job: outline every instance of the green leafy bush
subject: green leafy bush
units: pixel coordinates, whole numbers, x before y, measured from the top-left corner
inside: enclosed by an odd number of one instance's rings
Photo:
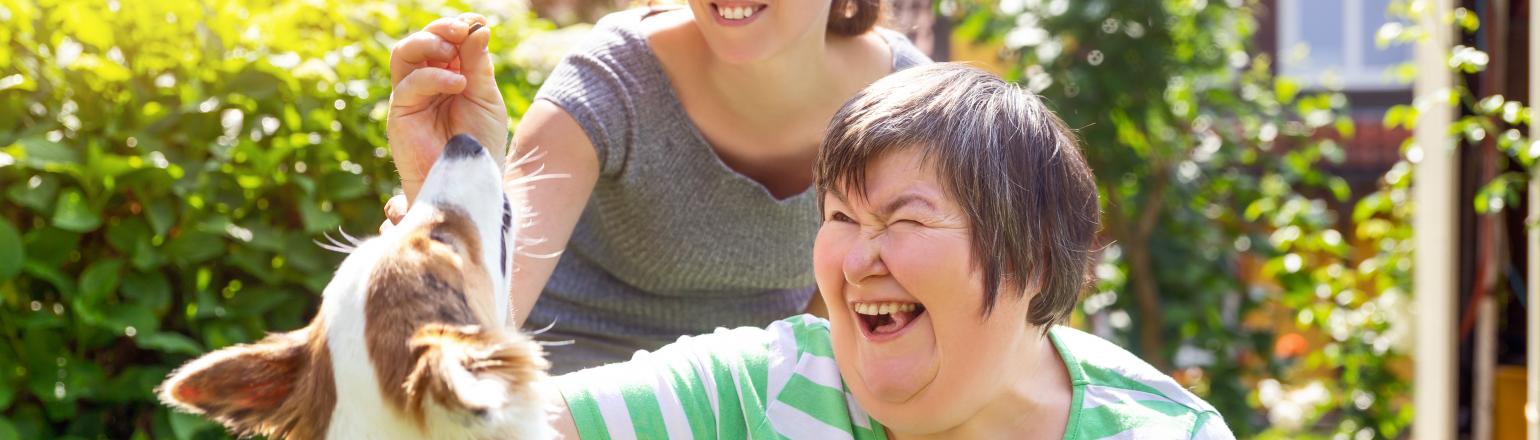
[[[1410,383],[1404,367],[1408,362],[1410,255],[1406,167],[1387,173],[1380,191],[1354,204],[1348,184],[1328,168],[1344,160],[1345,152],[1332,138],[1351,138],[1356,123],[1346,115],[1346,95],[1332,90],[1309,91],[1293,80],[1274,76],[1270,57],[1254,46],[1264,2],[1253,0],[1085,0],[1032,2],[968,2],[953,11],[958,38],[1001,49],[1009,78],[1043,94],[1070,126],[1078,128],[1102,192],[1107,247],[1095,291],[1081,305],[1090,329],[1111,337],[1167,371],[1217,407],[1240,438],[1398,438],[1411,423]],[[1344,232],[1337,229],[1350,214],[1358,230]]]
[[[513,114],[521,114],[536,87],[511,60],[515,43],[550,27],[511,3],[369,2],[350,0],[240,1],[0,0],[0,111],[0,340],[0,438],[160,438],[221,437],[222,431],[196,417],[171,413],[155,401],[151,389],[175,366],[207,350],[258,339],[268,331],[298,328],[307,320],[341,256],[323,251],[312,242],[329,232],[373,233],[382,220],[381,204],[398,188],[384,138],[390,44],[435,18],[471,9],[492,16],[499,79]]]

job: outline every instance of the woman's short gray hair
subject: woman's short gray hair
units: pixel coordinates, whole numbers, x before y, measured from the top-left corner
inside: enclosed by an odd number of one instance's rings
[[[1083,157],[1073,133],[1037,96],[982,70],[956,63],[939,63],[900,71],[872,84],[846,103],[833,118],[814,167],[819,208],[827,192],[849,190],[864,196],[867,165],[884,154],[904,148],[921,148],[924,163],[934,166],[946,191],[964,210],[969,222],[974,263],[983,270],[985,293],[982,315],[989,315],[1003,287],[1020,297],[1030,290],[1037,291],[1029,304],[1029,323],[1045,327],[1065,322],[1090,279],[1100,218],[1095,179]]]

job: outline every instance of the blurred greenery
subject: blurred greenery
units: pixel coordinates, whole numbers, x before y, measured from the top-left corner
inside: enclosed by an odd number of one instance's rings
[[[382,204],[398,187],[384,137],[389,50],[395,40],[439,17],[473,9],[491,15],[498,79],[513,115],[522,114],[536,86],[513,54],[516,45],[552,28],[514,2],[308,0],[304,1],[242,1],[0,0],[0,103],[0,285],[0,438],[218,438],[226,434],[198,417],[171,413],[153,399],[152,388],[174,367],[208,350],[259,338],[267,331],[302,327],[341,256],[322,250],[312,242],[340,229],[367,235],[380,225]]]
[[[1086,326],[1131,348],[1214,404],[1240,438],[1398,438],[1411,423],[1409,360],[1410,239],[1407,165],[1398,165],[1385,176],[1378,191],[1355,201],[1346,182],[1329,171],[1346,156],[1338,141],[1353,137],[1356,123],[1346,115],[1346,95],[1336,90],[1307,90],[1294,79],[1274,77],[1271,58],[1255,46],[1262,3],[1252,0],[1053,1],[940,2],[936,9],[957,19],[956,38],[1001,50],[1006,76],[1043,95],[1080,134],[1101,188],[1108,247],[1098,271],[1098,286],[1081,305]]]
[[[1527,137],[1523,129],[1535,121],[1534,107],[1500,94],[1481,96],[1470,88],[1467,76],[1484,72],[1490,60],[1488,54],[1476,48],[1457,44],[1447,55],[1447,66],[1455,73],[1456,81],[1454,87],[1431,96],[1419,98],[1419,102],[1392,107],[1385,117],[1386,124],[1413,128],[1421,110],[1431,106],[1447,106],[1456,108],[1457,118],[1450,128],[1450,135],[1467,145],[1489,145],[1500,153],[1494,166],[1498,173],[1480,188],[1473,200],[1473,210],[1479,214],[1494,214],[1502,212],[1507,206],[1518,206],[1526,184],[1535,173],[1537,160],[1540,156],[1540,140]],[[1425,33],[1419,26],[1386,26],[1377,33],[1377,42],[1382,45],[1393,44],[1411,44]],[[1477,36],[1481,24],[1477,13],[1458,7],[1451,15],[1437,19],[1444,23],[1452,23],[1464,34]],[[1433,8],[1424,5],[1427,0],[1397,0],[1391,7],[1391,13],[1414,23]],[[1416,74],[1407,66],[1403,76],[1410,77]],[[1422,155],[1420,148],[1415,154]]]

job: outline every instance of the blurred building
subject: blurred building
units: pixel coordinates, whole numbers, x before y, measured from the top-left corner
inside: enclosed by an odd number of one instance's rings
[[[1415,187],[1417,250],[1416,276],[1418,311],[1416,437],[1426,438],[1516,439],[1537,437],[1533,402],[1526,411],[1526,380],[1530,400],[1535,400],[1535,327],[1527,321],[1535,315],[1536,267],[1531,265],[1540,240],[1526,242],[1525,216],[1533,216],[1534,195],[1516,197],[1499,215],[1479,215],[1475,208],[1481,188],[1502,173],[1522,170],[1497,149],[1497,137],[1505,131],[1535,128],[1497,122],[1478,127],[1458,122],[1479,111],[1475,100],[1495,96],[1533,103],[1540,100],[1531,88],[1537,78],[1533,29],[1538,16],[1531,0],[1438,0],[1423,3],[1443,21],[1423,24],[1434,29],[1420,58],[1410,47],[1383,48],[1375,43],[1375,31],[1389,19],[1384,12],[1392,0],[1262,0],[1271,17],[1265,19],[1260,45],[1277,56],[1279,75],[1312,79],[1312,86],[1342,89],[1350,102],[1358,136],[1343,141],[1348,154],[1338,173],[1352,180],[1356,189],[1369,185],[1399,158],[1402,142],[1415,134],[1405,130],[1388,130],[1378,121],[1391,105],[1410,103],[1414,97],[1436,97],[1455,84],[1464,84],[1475,99],[1452,106],[1437,104],[1422,108],[1415,136],[1420,147]],[[1486,70],[1459,76],[1449,73],[1447,54],[1460,45],[1487,53]],[[1386,73],[1392,66],[1411,61],[1411,85]],[[1473,18],[1481,25],[1475,33],[1458,30],[1452,23]]]
[[[1392,20],[1386,12],[1393,0],[1262,0],[1257,44],[1260,50],[1271,55],[1276,73],[1301,82],[1307,89],[1343,91],[1349,101],[1350,115],[1355,123],[1355,133],[1350,139],[1342,139],[1347,157],[1335,172],[1349,180],[1358,195],[1372,190],[1376,182],[1400,157],[1401,144],[1411,136],[1407,130],[1389,129],[1381,122],[1385,113],[1391,106],[1410,103],[1412,99],[1412,78],[1398,78],[1391,70],[1412,60],[1412,46],[1408,44],[1381,46],[1374,38],[1378,29]]]
[[[1474,139],[1468,136],[1444,138],[1459,147],[1448,163],[1455,177],[1443,202],[1453,206],[1449,255],[1453,263],[1445,269],[1419,263],[1416,270],[1445,273],[1453,289],[1419,289],[1418,296],[1436,292],[1456,306],[1443,309],[1448,315],[1419,317],[1447,325],[1421,328],[1444,328],[1454,347],[1447,347],[1456,358],[1445,376],[1454,390],[1450,414],[1431,414],[1435,408],[1418,407],[1417,424],[1437,423],[1437,418],[1446,415],[1459,439],[1517,439],[1525,437],[1526,345],[1536,336],[1527,321],[1526,284],[1535,282],[1532,272],[1526,281],[1525,217],[1528,203],[1510,206],[1497,215],[1478,215],[1474,208],[1480,188],[1502,172],[1521,170],[1496,148],[1497,134],[1514,126],[1484,127],[1490,135]],[[1262,0],[1264,11],[1258,46],[1274,55],[1278,75],[1304,80],[1308,88],[1342,90],[1349,102],[1357,134],[1342,141],[1347,154],[1337,173],[1351,181],[1357,195],[1367,191],[1401,156],[1402,144],[1414,134],[1407,130],[1387,128],[1381,121],[1390,106],[1413,103],[1415,78],[1427,79],[1427,73],[1447,71],[1440,58],[1411,65],[1407,77],[1397,78],[1395,67],[1415,61],[1412,45],[1386,45],[1376,41],[1377,30],[1396,19],[1386,13],[1394,0]],[[1481,25],[1474,34],[1448,28],[1448,46],[1467,46],[1487,53],[1489,61],[1485,71],[1447,80],[1451,83],[1462,81],[1476,98],[1497,96],[1534,103],[1532,50],[1533,0],[1450,0],[1443,4],[1445,17],[1472,14]],[[1445,132],[1450,123],[1475,111],[1473,102],[1465,102],[1445,119]],[[1419,337],[1419,351],[1425,342],[1444,339]],[[1423,206],[1437,206],[1419,199],[1419,216]],[[1424,148],[1437,142],[1419,139]],[[1418,234],[1440,234],[1421,229]]]

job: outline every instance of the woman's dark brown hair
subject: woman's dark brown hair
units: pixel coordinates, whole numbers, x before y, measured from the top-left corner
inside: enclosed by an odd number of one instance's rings
[[[1028,321],[1046,331],[1048,326],[1065,322],[1090,281],[1100,220],[1097,186],[1073,132],[1035,95],[982,70],[957,63],[939,63],[903,70],[877,81],[848,101],[833,119],[814,165],[820,210],[825,194],[838,191],[865,195],[866,167],[882,155],[904,149],[919,149],[925,162],[933,166],[948,193],[963,209],[969,221],[974,264],[982,270],[985,295],[981,314],[988,315],[1001,292],[1019,298],[1031,292]]]
[[[834,35],[851,36],[863,34],[874,27],[882,13],[883,0],[832,0],[827,27],[827,32]],[[845,18],[845,11],[849,3],[854,3],[856,9],[850,18]]]

